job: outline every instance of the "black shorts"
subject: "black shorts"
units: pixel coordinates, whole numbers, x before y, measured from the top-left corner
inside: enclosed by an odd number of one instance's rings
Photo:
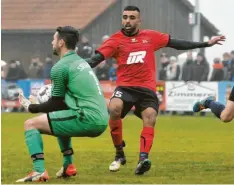
[[[231,93],[229,97],[229,100],[234,102],[234,85],[233,87]]]
[[[124,118],[129,111],[130,111],[133,106],[135,106],[135,109],[134,114],[140,118],[142,118],[141,116],[141,112],[145,110],[146,108],[150,107],[156,110],[156,112],[158,112],[159,106],[159,101],[155,92],[149,89],[141,87],[126,87],[120,86],[116,88],[111,99],[114,98],[120,98],[123,102],[123,107],[121,115],[121,118]]]

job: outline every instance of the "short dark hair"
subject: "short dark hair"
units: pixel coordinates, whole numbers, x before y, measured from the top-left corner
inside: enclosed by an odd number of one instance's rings
[[[57,31],[59,35],[59,39],[63,39],[67,48],[67,49],[71,49],[74,50],[76,46],[79,41],[79,31],[73,27],[69,26],[66,26],[62,27],[57,27],[56,31]]]
[[[140,13],[140,9],[136,6],[134,6],[128,5],[130,6],[126,6],[124,9],[124,11],[136,11]]]
[[[10,60],[9,62],[10,64],[15,63],[17,62],[14,60]]]

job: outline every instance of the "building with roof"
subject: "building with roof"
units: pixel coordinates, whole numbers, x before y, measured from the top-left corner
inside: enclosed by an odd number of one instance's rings
[[[113,0],[71,0],[67,1],[63,0],[2,0],[2,59],[8,61],[12,59],[18,59],[22,61],[25,67],[27,66],[32,56],[39,56],[43,60],[48,53],[52,53],[52,48],[51,44],[53,34],[57,26],[70,25],[80,29],[81,33],[85,33],[93,44],[99,45],[103,35],[110,35],[121,28],[121,15],[123,8],[127,5],[136,5],[141,9],[142,21],[142,28],[153,29],[165,32],[170,33],[172,37],[183,39],[192,40],[192,27],[188,22],[188,14],[193,12],[194,7],[186,0]],[[218,34],[219,30],[202,15],[201,22],[201,41],[204,35],[210,37]],[[182,52],[167,48],[162,50],[172,55],[176,55]]]

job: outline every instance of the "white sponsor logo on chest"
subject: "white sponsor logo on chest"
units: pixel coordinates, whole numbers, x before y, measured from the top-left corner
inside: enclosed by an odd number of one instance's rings
[[[128,59],[127,60],[127,64],[142,63],[144,63],[144,60],[143,60],[146,55],[146,51],[140,51],[136,52],[133,52],[129,53]]]

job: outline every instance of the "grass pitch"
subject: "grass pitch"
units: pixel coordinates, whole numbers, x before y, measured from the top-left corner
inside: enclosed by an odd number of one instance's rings
[[[60,168],[62,164],[62,157],[55,137],[47,136],[43,136],[46,167],[51,178],[47,183],[58,184],[105,184],[138,184],[168,184],[166,183],[175,184],[203,184],[207,183],[214,184],[234,184],[234,123],[223,124],[217,119],[213,117],[194,117],[172,116],[160,116],[157,121],[155,140],[150,155],[152,162],[152,167],[150,171],[143,176],[135,176],[134,172],[138,159],[139,143],[142,124],[141,120],[133,116],[127,116],[124,122],[124,138],[127,144],[125,151],[127,159],[127,164],[121,168],[119,172],[112,173],[107,170],[114,157],[114,150],[108,128],[102,136],[95,138],[73,138],[74,158],[74,162],[78,170],[78,176],[66,180],[56,179],[55,174]],[[28,174],[32,168],[32,163],[25,144],[24,137],[23,122],[34,115],[31,114],[17,113],[2,113],[2,164],[1,168],[2,172],[2,184],[11,184]]]

